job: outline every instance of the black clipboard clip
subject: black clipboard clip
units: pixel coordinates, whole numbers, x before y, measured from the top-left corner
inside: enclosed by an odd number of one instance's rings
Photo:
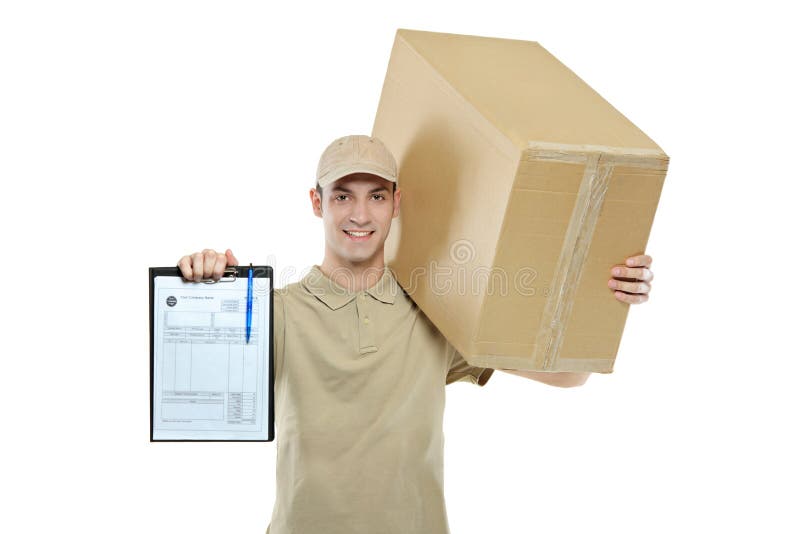
[[[234,265],[234,267],[228,267],[224,270],[223,275],[219,280],[207,279],[201,280],[202,283],[211,284],[219,282],[231,282],[237,280],[237,269]]]

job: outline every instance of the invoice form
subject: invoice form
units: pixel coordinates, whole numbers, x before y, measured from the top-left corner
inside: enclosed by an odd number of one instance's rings
[[[269,303],[271,278],[254,278],[251,337],[249,343],[245,343],[247,277],[213,284],[186,282],[180,277],[158,276],[154,277],[153,310],[153,440],[268,440],[268,426],[269,324]]]

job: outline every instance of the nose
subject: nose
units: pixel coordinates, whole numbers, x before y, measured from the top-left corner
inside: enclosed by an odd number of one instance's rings
[[[367,201],[362,199],[354,202],[353,208],[349,216],[349,221],[355,225],[362,226],[370,222],[370,216]]]

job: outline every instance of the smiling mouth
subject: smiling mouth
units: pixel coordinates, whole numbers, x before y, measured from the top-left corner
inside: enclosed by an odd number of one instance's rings
[[[375,231],[352,231],[342,230],[349,239],[356,241],[362,241],[368,239]]]

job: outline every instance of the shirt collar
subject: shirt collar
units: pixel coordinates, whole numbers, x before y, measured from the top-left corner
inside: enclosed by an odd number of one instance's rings
[[[318,265],[313,265],[310,271],[301,281],[303,286],[312,294],[333,310],[337,309],[345,305],[355,298],[359,292],[351,292],[329,278],[323,273]],[[401,290],[391,270],[385,265],[383,274],[376,284],[364,290],[376,299],[387,304],[394,304],[396,294]]]

